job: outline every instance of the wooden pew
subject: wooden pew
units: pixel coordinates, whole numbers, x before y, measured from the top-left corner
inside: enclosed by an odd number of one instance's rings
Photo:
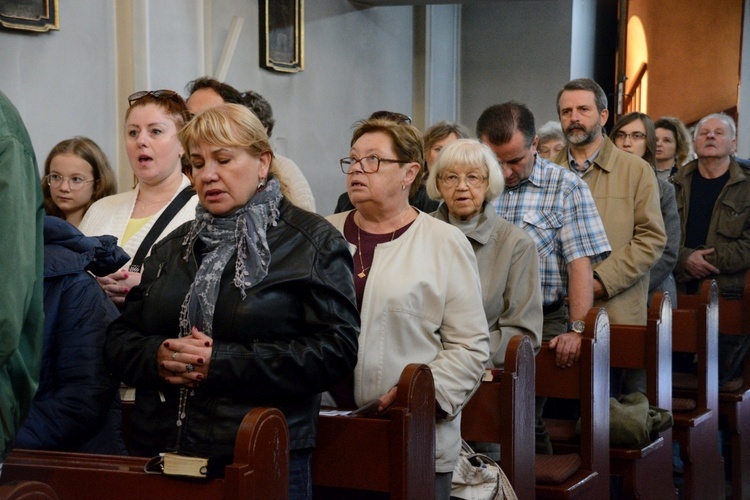
[[[632,369],[645,369],[647,380],[646,395],[651,405],[671,411],[672,405],[672,309],[668,294],[657,293],[653,297],[646,326],[610,324],[610,363],[612,367]],[[610,446],[610,460],[611,474],[623,476],[623,490],[625,498],[649,498],[661,500],[678,498],[673,482],[673,468],[672,429],[660,433],[648,446],[636,449]]]
[[[728,434],[731,453],[729,458],[730,462],[732,493],[733,498],[750,498],[750,351],[745,357],[742,388],[735,392],[719,391],[720,428]],[[729,299],[719,296],[719,332],[728,335],[750,335],[750,273],[747,273],[742,299]],[[700,308],[700,295],[681,295],[679,297],[681,307],[691,309]]]
[[[30,450],[14,450],[5,458],[0,483],[5,484],[18,480],[43,482],[50,486],[60,500],[153,498],[183,500],[187,498],[215,499],[276,498],[283,499],[288,497],[289,454],[289,439],[285,418],[278,409],[256,408],[249,412],[242,421],[236,440],[233,463],[226,467],[225,477],[209,480],[185,478],[143,472],[148,458]]]
[[[13,481],[0,486],[0,499],[5,500],[59,500],[57,496],[50,486],[44,483],[33,481]]]
[[[409,364],[403,371],[398,384],[396,401],[383,415],[374,417],[332,416],[320,415],[316,448],[313,453],[312,466],[312,482],[317,488],[315,498],[355,498],[359,495],[350,491],[389,493],[391,499],[414,500],[435,498],[435,393],[432,375],[428,365]],[[347,495],[331,488],[345,489],[351,493]]]
[[[577,457],[569,455],[536,455],[536,498],[608,498],[610,481],[609,446],[609,358],[610,354],[609,331],[609,320],[604,309],[592,308],[587,315],[585,331],[583,335],[580,360],[570,368],[560,368],[555,365],[555,353],[545,341],[536,357],[536,396],[580,400],[581,430]],[[540,477],[557,476],[555,469],[563,468],[570,462],[569,458],[580,459],[580,467],[569,477],[561,483],[540,482]]]
[[[468,441],[480,441],[500,444],[501,454],[500,466],[508,477],[519,499],[523,500],[535,498],[535,477],[532,472],[535,465],[534,416],[535,400],[534,396],[535,366],[533,346],[529,338],[521,334],[510,339],[505,356],[504,371],[491,382],[483,382],[462,411],[461,424],[462,437]]]
[[[689,309],[689,302],[680,302],[684,296],[679,297],[679,308],[673,310],[672,352],[696,353],[697,363],[697,390],[693,393],[696,408],[688,411],[678,411],[673,404],[674,416],[673,438],[680,444],[680,454],[684,464],[684,486],[686,498],[724,498],[724,469],[723,460],[719,452],[718,371],[718,288],[714,280],[703,284],[699,298],[700,306]],[[684,396],[675,390],[674,397]]]

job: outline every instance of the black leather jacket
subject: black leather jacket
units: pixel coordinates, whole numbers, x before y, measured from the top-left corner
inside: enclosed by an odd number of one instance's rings
[[[182,258],[186,250],[181,244],[191,223],[186,223],[155,245],[146,263],[141,285],[129,292],[123,313],[109,328],[106,347],[107,363],[126,384],[136,387],[136,404],[131,418],[133,454],[149,455],[171,449],[208,456],[226,456],[232,453],[239,425],[246,412],[256,406],[275,406],[284,413],[288,423],[291,449],[314,447],[320,394],[349,373],[356,363],[360,321],[355,299],[351,256],[345,239],[324,219],[283,200],[280,207],[281,216],[277,226],[268,228],[267,236],[271,257],[268,274],[260,283],[246,291],[247,297],[242,301],[239,290],[232,284],[235,268],[233,257],[223,274],[214,318],[213,333],[214,343],[207,377],[188,399],[186,416],[181,427],[177,427],[179,389],[158,377],[156,356],[158,347],[165,339],[178,337],[180,308],[197,271],[199,248],[194,248],[187,262]]]

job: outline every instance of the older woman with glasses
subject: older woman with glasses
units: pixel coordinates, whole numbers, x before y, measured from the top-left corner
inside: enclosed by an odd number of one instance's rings
[[[191,189],[190,179],[182,172],[189,166],[177,133],[191,117],[184,100],[176,92],[168,90],[139,91],[128,98],[129,107],[126,113],[125,142],[128,159],[136,180],[135,189],[99,200],[90,207],[80,225],[80,230],[87,236],[110,234],[116,236],[120,245],[132,258],[125,267],[107,277],[99,278],[100,283],[113,301],[121,307],[127,293],[140,282],[142,261],[150,252],[152,245],[183,223],[194,218],[197,199]]]
[[[420,210],[428,213],[437,209],[438,203],[429,198],[422,182],[416,184],[412,185],[409,195],[409,203]],[[384,110],[373,112],[368,119],[382,119],[392,121],[406,125],[411,125],[412,120],[409,116],[402,113]],[[353,202],[349,199],[348,193],[344,192],[338,198],[334,213],[338,213],[348,211],[354,208]],[[429,160],[425,164],[429,169]],[[425,135],[424,140],[428,139]],[[427,150],[425,149],[425,156]]]
[[[45,162],[45,175],[42,185],[46,213],[63,219],[77,227],[90,206],[99,199],[116,193],[116,183],[114,173],[105,154],[95,142],[85,137],[75,137],[60,142],[52,148]]]
[[[481,304],[481,288],[474,253],[468,241],[460,231],[410,206],[409,193],[414,185],[419,185],[423,171],[422,135],[414,126],[386,119],[370,119],[359,123],[352,137],[349,155],[339,161],[347,178],[347,193],[356,209],[329,216],[329,220],[342,232],[354,251],[354,283],[362,322],[358,360],[350,387],[339,387],[337,403],[341,406],[362,405],[378,399],[380,412],[393,403],[400,373],[408,363],[426,363],[432,370],[436,393],[436,497],[447,499],[450,494],[451,477],[460,449],[460,411],[480,381],[489,355],[489,334]]]
[[[493,366],[502,368],[508,342],[512,336],[521,334],[530,337],[536,350],[541,346],[543,319],[539,259],[535,244],[524,231],[497,215],[489,200],[500,194],[504,188],[503,176],[495,156],[488,147],[472,139],[459,139],[444,147],[430,171],[426,185],[428,194],[434,199],[443,201],[439,209],[431,215],[459,228],[470,242],[476,255],[482,289],[482,301],[490,332],[490,353]]]
[[[149,456],[172,449],[206,458],[218,457],[231,460],[236,435],[244,415],[255,406],[277,406],[286,416],[290,439],[290,498],[311,498],[310,465],[321,393],[349,373],[356,361],[359,320],[355,304],[351,256],[344,238],[321,217],[297,207],[283,197],[278,180],[272,175],[274,158],[264,126],[245,106],[235,104],[223,104],[200,113],[178,134],[192,164],[192,174],[199,200],[194,220],[184,224],[156,245],[145,269],[142,284],[131,292],[122,315],[110,326],[105,351],[110,368],[128,384],[138,388],[132,420],[132,453]]]

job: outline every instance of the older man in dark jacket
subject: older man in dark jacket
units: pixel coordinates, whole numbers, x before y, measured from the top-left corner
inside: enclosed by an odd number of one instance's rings
[[[721,113],[706,116],[697,125],[695,131],[695,148],[698,159],[682,167],[673,178],[682,228],[682,241],[674,273],[682,291],[693,293],[698,292],[702,279],[715,279],[723,296],[731,298],[740,296],[744,288],[745,275],[750,266],[750,170],[741,166],[733,157],[736,147],[736,127],[732,118]],[[750,338],[720,335],[719,350],[719,384],[738,379],[742,366],[742,361],[750,345]]]

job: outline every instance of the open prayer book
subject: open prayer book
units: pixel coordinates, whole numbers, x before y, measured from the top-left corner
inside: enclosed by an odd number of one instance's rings
[[[503,370],[494,368],[486,368],[483,377],[482,382],[488,382],[499,381]]]
[[[167,475],[174,475],[194,477],[206,477],[208,472],[208,459],[206,458],[192,456],[168,452],[161,454],[163,457],[163,473]]]
[[[354,410],[343,410],[335,408],[322,408],[318,414],[328,416],[360,416],[362,417],[371,416],[377,413],[378,407],[380,403],[380,399],[376,399]]]

